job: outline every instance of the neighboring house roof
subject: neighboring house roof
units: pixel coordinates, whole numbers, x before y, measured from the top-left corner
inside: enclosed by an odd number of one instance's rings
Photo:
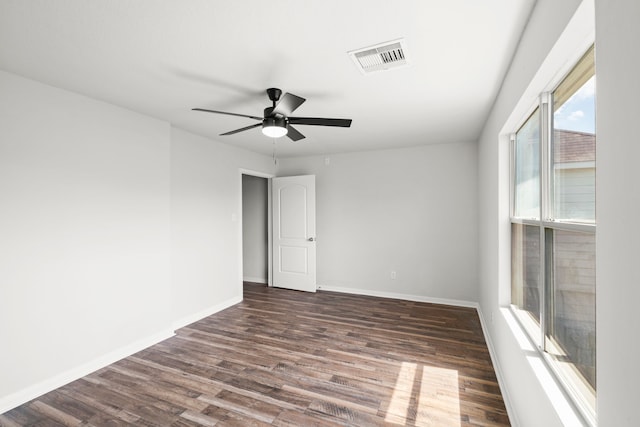
[[[556,129],[554,132],[554,163],[592,162],[595,161],[596,150],[595,152],[596,137],[595,134],[590,133],[573,131]]]

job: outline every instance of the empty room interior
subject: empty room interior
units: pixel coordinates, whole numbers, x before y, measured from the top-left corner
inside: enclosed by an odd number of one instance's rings
[[[640,344],[635,303],[640,300],[638,166],[640,140],[632,125],[640,114],[640,2],[633,0],[343,1],[82,1],[0,0],[0,426],[42,425],[463,426],[476,425],[625,427],[639,425]]]

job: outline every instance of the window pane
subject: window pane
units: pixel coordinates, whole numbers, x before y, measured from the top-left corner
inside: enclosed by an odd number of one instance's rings
[[[540,218],[540,133],[540,125],[539,110],[537,109],[520,129],[516,132],[515,153],[515,160],[514,171],[515,175],[514,214],[515,217],[524,218]]]
[[[539,332],[540,316],[540,285],[541,281],[540,270],[540,228],[536,226],[523,225],[513,223],[512,228],[512,270],[511,293],[511,303],[518,308],[521,319],[533,338],[539,337]]]
[[[584,395],[593,397],[596,384],[595,370],[596,366],[595,284],[595,234],[554,230],[547,230],[547,244],[551,252],[550,280],[546,312],[547,325],[545,350],[558,361],[565,375],[575,388]]]
[[[595,154],[596,150],[595,119],[595,74],[593,49],[592,47],[554,92],[554,119],[552,160],[553,198],[553,211],[554,219],[584,222],[595,222]]]

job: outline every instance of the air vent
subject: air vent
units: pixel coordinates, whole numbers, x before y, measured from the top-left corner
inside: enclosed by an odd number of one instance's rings
[[[360,49],[354,51],[348,52],[360,71],[364,74],[368,74],[373,72],[397,68],[408,65],[406,45],[404,39],[400,39]]]

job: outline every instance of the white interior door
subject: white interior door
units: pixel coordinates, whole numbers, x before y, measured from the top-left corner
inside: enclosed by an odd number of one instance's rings
[[[272,179],[273,234],[273,286],[311,292],[316,292],[316,264],[315,175],[293,176]]]

